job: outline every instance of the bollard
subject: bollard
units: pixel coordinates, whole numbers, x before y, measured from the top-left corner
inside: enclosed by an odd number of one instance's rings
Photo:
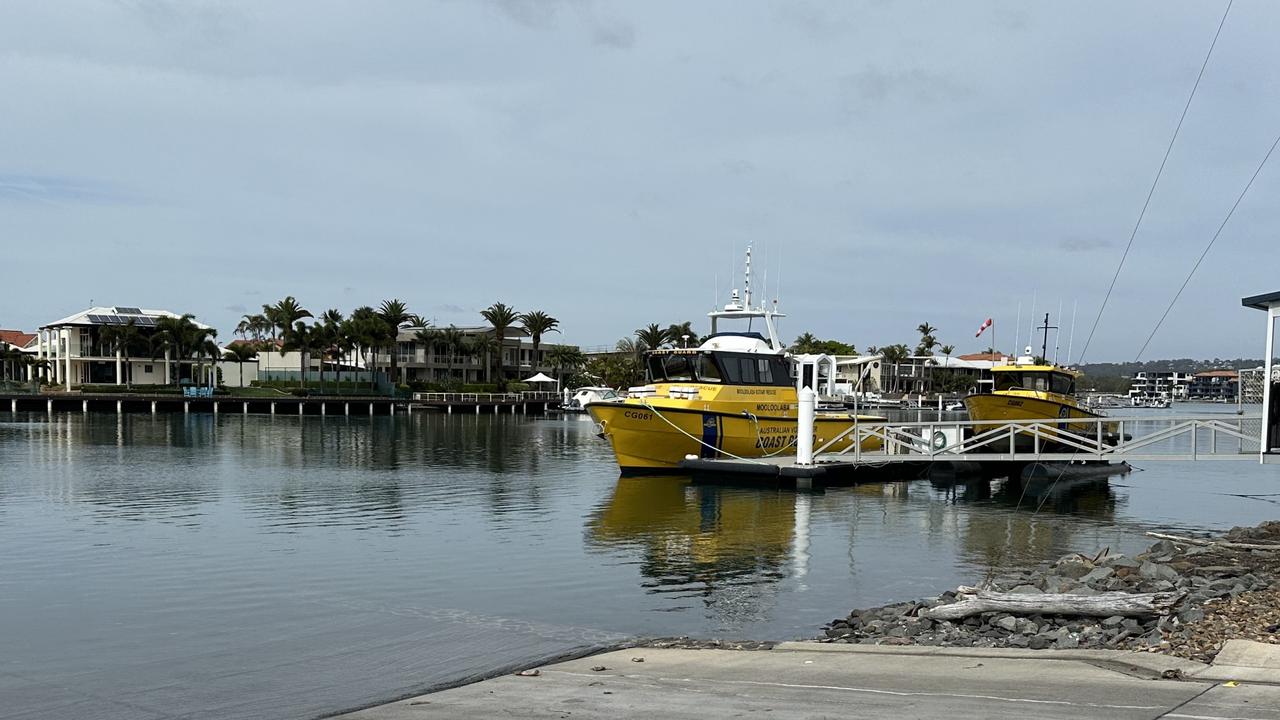
[[[82,403],[82,412],[87,413],[89,409],[89,407],[88,400],[83,400]]]
[[[301,416],[304,414],[304,403],[305,402],[301,401],[298,404],[298,415]]]
[[[212,410],[215,415],[219,414],[219,403],[216,401],[212,403]]]
[[[327,410],[326,403],[322,401],[320,408],[321,409],[321,413],[320,413],[322,417],[327,415]]]
[[[797,464],[805,466],[813,465],[813,454],[814,432],[816,405],[816,394],[814,390],[808,387],[802,387],[799,392],[798,413],[797,448]]]
[[[154,415],[157,413],[157,401],[152,400],[150,404],[151,408],[151,414]]]
[[[122,414],[122,401],[118,400],[116,404],[117,415],[118,414]]]
[[[276,413],[276,403],[271,401],[270,406],[270,414],[274,416]]]
[[[184,413],[189,413],[189,401],[184,401],[183,405],[184,407]]]
[[[344,402],[344,415],[349,417],[350,413],[350,406],[349,402]]]
[[[372,416],[374,415],[374,403],[371,401],[369,404],[369,415]]]
[[[249,404],[247,400],[242,403],[242,415],[247,415],[249,410]]]
[[[50,399],[47,402],[47,412],[51,414],[53,411],[53,401],[54,400]]]

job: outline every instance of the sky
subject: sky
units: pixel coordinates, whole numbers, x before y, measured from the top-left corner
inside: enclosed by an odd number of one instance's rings
[[[480,323],[479,310],[496,301],[558,317],[567,343],[607,345],[651,322],[708,324],[704,314],[740,283],[741,253],[753,245],[756,294],[779,299],[785,337],[808,332],[858,345],[914,344],[921,321],[960,354],[988,347],[976,328],[991,316],[1001,348],[1027,344],[1033,306],[1062,328],[1058,356],[1077,361],[1225,7],[1224,2],[920,3],[897,2],[492,0],[390,1],[64,0],[0,4],[0,327],[29,329],[97,303],[191,312],[227,337],[241,316],[291,294],[316,314],[399,298],[437,325]],[[1279,132],[1280,6],[1265,0],[1236,0],[1085,360],[1131,361]],[[1280,290],[1279,156],[1261,173],[1142,358],[1262,356],[1262,314],[1239,306],[1241,297]]]

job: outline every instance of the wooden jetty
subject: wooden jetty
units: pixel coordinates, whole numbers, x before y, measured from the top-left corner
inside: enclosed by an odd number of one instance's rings
[[[420,393],[409,399],[373,395],[243,396],[208,394],[149,393],[141,389],[136,392],[98,392],[0,393],[0,411],[84,412],[151,412],[213,413],[319,416],[385,415],[426,410],[447,412],[544,414],[559,405],[560,397],[558,393],[536,392],[493,394],[459,393]]]

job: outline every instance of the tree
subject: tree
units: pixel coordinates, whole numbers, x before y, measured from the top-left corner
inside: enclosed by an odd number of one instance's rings
[[[239,367],[239,385],[243,388],[243,364],[248,361],[256,358],[258,354],[258,349],[252,344],[248,342],[232,343],[223,354],[223,358],[229,361],[237,362]]]
[[[567,368],[575,370],[585,365],[587,361],[586,355],[577,347],[565,345],[557,345],[552,347],[547,355],[556,373],[558,384],[563,378],[562,371]]]
[[[892,368],[891,382],[891,392],[897,392],[899,387],[899,365],[910,357],[910,349],[904,344],[895,344],[879,349],[882,355],[885,363],[889,364]]]
[[[648,348],[641,342],[632,338],[622,338],[615,344],[615,349],[618,353],[638,359]]]
[[[131,358],[135,352],[145,351],[145,342],[135,320],[131,318],[124,325],[108,325],[101,328],[100,333],[100,340],[112,347],[114,352],[120,353],[127,387],[132,388],[132,367]]]
[[[303,319],[313,317],[311,312],[299,304],[293,296],[287,296],[269,308],[264,305],[264,313],[273,324],[280,329],[282,336],[287,334],[295,327],[297,322]],[[273,333],[273,339],[277,336]]]
[[[515,309],[500,302],[496,302],[481,312],[482,317],[493,327],[497,346],[497,357],[498,383],[501,389],[505,389],[506,381],[504,370],[503,355],[505,351],[505,339],[507,330],[512,327],[520,316]]]
[[[530,311],[519,315],[522,329],[530,335],[533,353],[533,369],[537,370],[540,344],[543,335],[550,332],[560,332],[558,328],[559,321],[555,318],[542,311]]]
[[[284,341],[279,348],[282,355],[288,352],[298,352],[300,356],[300,388],[305,389],[306,378],[309,367],[309,360],[311,352],[316,342],[316,336],[320,331],[316,325],[315,329],[299,319],[285,336]]]
[[[493,335],[484,334],[471,336],[466,344],[466,351],[471,355],[484,358],[485,378],[486,384],[492,380],[490,372],[493,364],[493,354],[501,352],[501,346]]]
[[[679,340],[681,347],[697,347],[700,343],[700,336],[692,328],[692,323],[688,321],[676,324],[671,324],[666,331],[668,339],[674,346]]]
[[[163,316],[156,320],[156,331],[150,348],[154,358],[167,352],[169,357],[168,363],[173,363],[171,378],[176,383],[181,382],[181,360],[193,358],[206,340],[216,336],[216,331],[200,327],[194,323],[194,315],[188,313],[178,317]]]
[[[412,326],[413,321],[421,319],[409,312],[406,304],[397,299],[383,301],[377,313],[378,317],[385,323],[386,329],[382,337],[382,346],[388,351],[391,381],[397,384],[401,382],[397,369],[398,341],[399,330],[404,326]]]
[[[434,328],[422,327],[417,330],[414,335],[415,342],[424,345],[424,361],[429,362],[435,355],[442,338],[442,331]]]
[[[449,382],[453,382],[454,359],[463,349],[466,342],[466,335],[453,324],[439,331],[439,342],[446,352],[448,378]]]
[[[350,317],[343,325],[344,342],[348,343],[359,352],[364,368],[369,374],[370,388],[374,388],[373,361],[373,353],[385,343],[386,324],[372,307],[362,306],[352,311]]]
[[[916,355],[930,355],[935,347],[939,344],[934,334],[938,329],[927,322],[924,322],[917,326],[916,330],[921,334],[921,339],[916,349]]]
[[[671,340],[668,334],[668,330],[661,328],[657,323],[652,323],[647,326],[635,331],[635,335],[637,342],[645,348],[651,350],[659,349]]]
[[[344,335],[345,321],[342,313],[334,307],[322,313],[320,320],[320,330],[317,334],[316,343],[320,359],[320,381],[323,387],[324,379],[324,367],[326,360],[331,360],[337,363],[341,357],[350,347]],[[340,382],[340,367],[338,378]]]
[[[835,340],[822,340],[807,332],[797,338],[795,342],[789,350],[795,354],[825,354],[835,356],[849,356],[858,355],[855,346]]]

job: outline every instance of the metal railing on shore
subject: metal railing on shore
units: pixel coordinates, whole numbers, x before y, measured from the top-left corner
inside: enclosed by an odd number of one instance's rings
[[[557,401],[561,399],[560,393],[552,391],[527,391],[510,393],[461,393],[439,392],[415,392],[412,397],[415,402],[450,404],[505,403]]]
[[[1261,419],[1259,415],[1221,415],[1212,416],[1124,417],[1074,418],[1068,420],[960,421],[933,421],[876,423],[858,422],[813,450],[814,461],[893,462],[956,460],[1166,460],[1234,459],[1255,457],[1259,451]],[[862,450],[863,443],[880,444],[878,450]]]

